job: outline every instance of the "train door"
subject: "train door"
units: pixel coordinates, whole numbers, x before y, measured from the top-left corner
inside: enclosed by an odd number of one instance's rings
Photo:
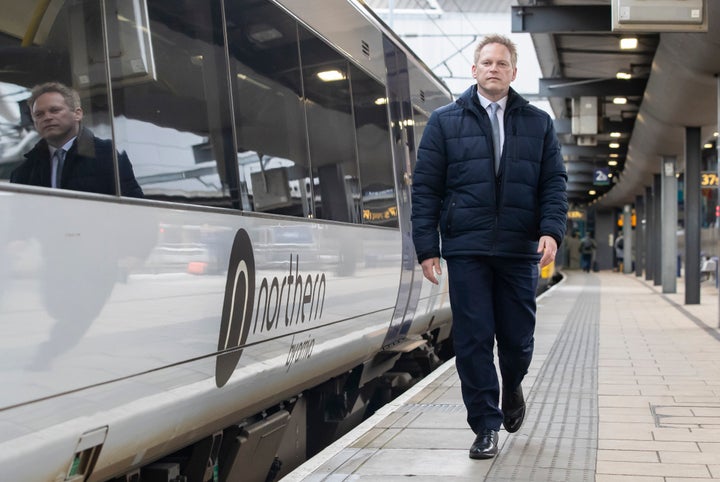
[[[395,179],[397,191],[399,225],[402,237],[402,258],[400,284],[390,327],[383,346],[388,347],[401,341],[409,329],[417,307],[423,276],[417,261],[412,240],[410,215],[411,211],[411,186],[412,174],[415,162],[415,139],[413,131],[413,119],[408,72],[408,62],[405,53],[396,47],[385,35],[383,40],[388,82],[387,83],[388,105],[391,124],[392,145]]]

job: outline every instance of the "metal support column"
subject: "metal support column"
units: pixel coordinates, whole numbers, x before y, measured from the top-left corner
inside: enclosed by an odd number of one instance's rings
[[[718,95],[717,98],[717,107],[718,125],[720,125],[720,76],[716,74]],[[720,177],[720,142],[716,142],[717,156],[717,172]],[[718,328],[720,328],[720,296],[718,296]],[[715,229],[720,229],[720,218],[716,218],[715,223]],[[717,195],[718,203],[720,203],[720,182],[719,180]],[[718,281],[716,279],[716,286]]]
[[[642,248],[645,246],[644,239],[644,234],[643,223],[645,216],[645,207],[644,198],[642,195],[638,195],[635,202],[636,210],[636,226],[634,231],[635,235],[635,241],[633,245],[635,248],[635,254],[634,258],[635,262],[635,273],[638,278],[642,276],[645,263],[645,253]]]
[[[645,253],[645,280],[649,281],[654,279],[654,264],[655,234],[653,230],[654,222],[653,223],[654,215],[653,186],[645,188],[645,221],[644,225]]]
[[[654,241],[653,254],[653,286],[660,286],[662,283],[662,247],[663,241],[661,236],[662,214],[661,210],[662,188],[662,178],[661,174],[653,174],[653,214],[652,237]]]
[[[685,265],[685,304],[700,304],[700,256],[701,246],[700,237],[701,215],[700,211],[701,199],[700,185],[701,143],[701,133],[699,127],[686,127],[685,146],[686,161],[685,174],[684,224],[685,238],[685,251],[684,255]]]
[[[677,226],[678,212],[676,166],[676,156],[662,156],[661,163],[662,188],[661,195],[661,203],[662,207],[660,219],[662,244],[661,249],[662,293],[677,293],[677,272],[678,268],[677,251]]]
[[[633,250],[632,252],[633,247],[632,216],[632,205],[626,204],[623,208],[623,227],[622,231],[623,235],[623,273],[628,274],[632,272]]]

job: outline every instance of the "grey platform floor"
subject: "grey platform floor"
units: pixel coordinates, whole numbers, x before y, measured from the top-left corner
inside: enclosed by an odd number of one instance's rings
[[[467,427],[454,360],[450,360],[424,380],[334,444],[284,478],[282,482],[401,481],[431,482],[442,478],[455,481],[517,481],[680,482],[720,479],[720,344],[718,292],[712,281],[703,283],[700,305],[684,305],[683,280],[678,280],[678,293],[662,294],[662,287],[631,274],[611,272],[589,273],[569,271],[565,280],[539,299],[534,361],[523,384],[529,410],[523,427],[515,434],[500,433],[500,454],[492,460],[470,460],[467,453],[475,435]]]

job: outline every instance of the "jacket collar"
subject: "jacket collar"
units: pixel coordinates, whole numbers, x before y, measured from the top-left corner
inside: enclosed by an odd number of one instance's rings
[[[472,111],[479,115],[479,112],[483,109],[478,98],[477,89],[477,84],[472,84],[455,102],[461,107]],[[528,101],[521,96],[510,86],[507,102],[505,109],[505,113],[511,112],[510,111],[528,104]]]
[[[68,156],[72,156],[76,153],[84,157],[95,158],[95,153],[94,134],[89,128],[81,127],[74,143],[67,153]],[[39,158],[45,158],[49,159],[50,151],[47,141],[42,138],[32,149],[25,154],[26,158],[34,159]]]

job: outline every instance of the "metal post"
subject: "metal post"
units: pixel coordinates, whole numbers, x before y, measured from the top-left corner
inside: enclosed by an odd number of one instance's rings
[[[676,293],[677,289],[676,275],[677,271],[677,222],[678,216],[676,165],[676,156],[661,156],[661,174],[662,182],[661,203],[662,207],[660,219],[662,244],[661,253],[662,293]]]
[[[114,103],[112,80],[112,74],[110,64],[110,57],[107,20],[108,18],[108,11],[105,0],[100,1],[101,24],[101,28],[103,41],[103,49],[105,69],[106,91],[108,96],[107,101],[109,119],[112,144],[112,156],[114,172],[114,177],[115,193],[117,197],[122,195],[119,173],[119,166],[115,128]]]
[[[633,244],[631,219],[632,221],[632,209],[631,205],[627,204],[623,208],[623,227],[622,231],[623,235],[623,273],[628,274],[632,272],[632,265],[633,255],[632,250]]]
[[[637,277],[641,277],[642,275],[645,264],[645,253],[643,253],[644,239],[644,230],[645,206],[644,197],[641,195],[637,195],[635,204],[636,208],[636,214],[635,241],[632,246],[635,246],[635,254],[634,258],[635,262],[635,273]]]
[[[663,192],[662,179],[662,174],[653,174],[653,224],[652,228],[654,244],[653,253],[653,286],[660,286],[662,283],[662,248],[663,240],[661,236],[662,219],[661,202]]]
[[[653,223],[654,213],[653,187],[646,187],[645,196],[645,221],[644,226],[645,254],[645,280],[649,281],[654,279],[654,239],[655,234],[653,230],[654,222]]]
[[[685,171],[684,207],[685,213],[684,219],[685,243],[685,304],[700,304],[700,252],[701,248],[700,235],[701,218],[700,207],[701,203],[700,180],[701,144],[701,133],[699,127],[686,127],[685,146],[686,164]]]

